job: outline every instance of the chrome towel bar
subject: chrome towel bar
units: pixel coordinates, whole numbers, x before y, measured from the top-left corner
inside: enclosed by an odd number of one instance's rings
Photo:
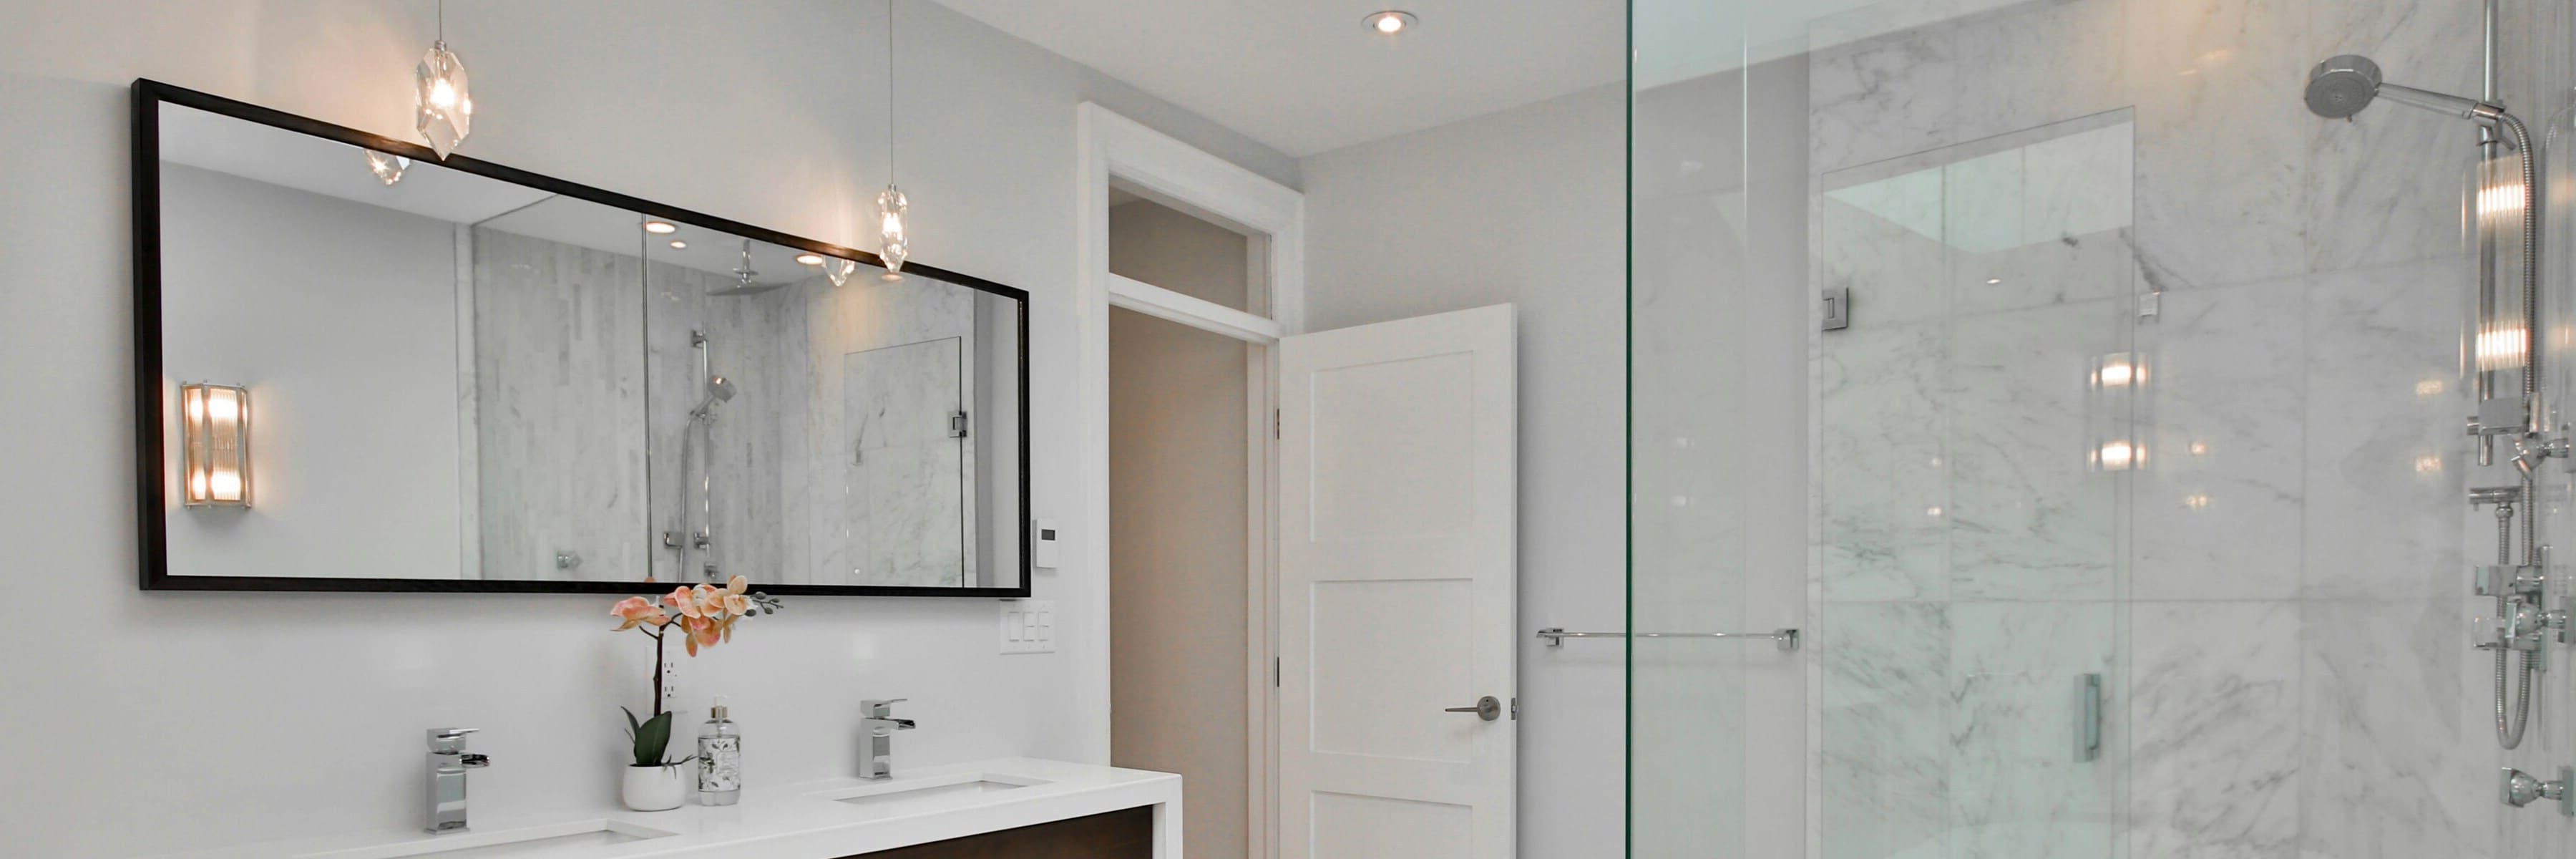
[[[1724,639],[1769,639],[1775,642],[1778,649],[1784,652],[1797,651],[1800,646],[1801,632],[1795,628],[1784,628],[1765,633],[1691,632],[1672,633],[1654,632],[1633,634],[1637,638],[1701,638]],[[1569,632],[1561,628],[1552,627],[1536,631],[1537,638],[1546,640],[1549,647],[1559,647],[1567,638],[1629,638],[1632,634],[1623,632]]]

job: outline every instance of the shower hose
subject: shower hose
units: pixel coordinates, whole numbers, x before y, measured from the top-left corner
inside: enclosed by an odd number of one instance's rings
[[[2518,150],[2523,194],[2520,268],[2524,347],[2523,352],[2522,395],[2528,418],[2526,433],[2543,426],[2539,397],[2542,371],[2539,349],[2539,204],[2537,161],[2525,125],[2511,114],[2499,111],[2495,120]],[[2497,582],[2496,612],[2508,635],[2497,642],[2494,655],[2494,711],[2498,743],[2506,750],[2519,747],[2528,724],[2537,653],[2527,649],[2520,653],[2519,684],[2510,682],[2514,637],[2520,636],[2517,583]],[[2527,566],[2540,563],[2537,541],[2538,499],[2535,461],[2517,456],[2522,502],[2528,509],[2522,532],[2522,559]],[[2512,566],[2512,505],[2499,505],[2498,565]]]

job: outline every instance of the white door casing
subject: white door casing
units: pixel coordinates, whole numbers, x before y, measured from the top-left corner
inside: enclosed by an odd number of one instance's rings
[[[1289,337],[1280,340],[1279,638],[1281,647],[1278,843],[1288,859],[1509,859],[1515,850],[1516,368],[1514,308],[1496,306]],[[1502,705],[1495,721],[1447,709],[1473,707],[1485,695]]]

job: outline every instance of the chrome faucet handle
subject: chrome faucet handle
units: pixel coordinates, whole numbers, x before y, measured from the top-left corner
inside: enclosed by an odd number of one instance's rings
[[[475,728],[434,728],[426,731],[428,744],[431,752],[439,754],[462,754],[465,746],[466,736],[479,730]]]
[[[2576,781],[2576,768],[2560,767],[2557,780],[2545,781],[2510,767],[2502,769],[2501,799],[2506,805],[2519,808],[2543,798],[2556,801],[2563,815],[2576,817],[2576,792],[2570,792],[2571,781]]]
[[[891,705],[908,701],[908,697],[894,699],[869,699],[861,701],[862,707],[870,716],[881,717],[890,715],[890,709]]]

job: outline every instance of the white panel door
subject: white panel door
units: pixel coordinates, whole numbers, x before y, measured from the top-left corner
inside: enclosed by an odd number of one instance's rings
[[[1509,859],[1515,838],[1515,660],[1516,370],[1513,308],[1498,306],[1284,338],[1280,345],[1280,852],[1291,859]],[[1499,704],[1483,715],[1471,710],[1487,696]]]

